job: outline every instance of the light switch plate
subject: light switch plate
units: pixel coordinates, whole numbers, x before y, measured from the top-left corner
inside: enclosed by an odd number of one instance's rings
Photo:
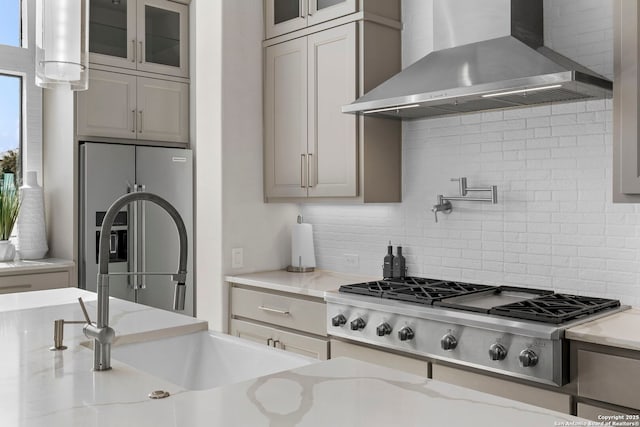
[[[233,248],[232,251],[232,268],[241,268],[244,266],[243,259],[243,248]]]

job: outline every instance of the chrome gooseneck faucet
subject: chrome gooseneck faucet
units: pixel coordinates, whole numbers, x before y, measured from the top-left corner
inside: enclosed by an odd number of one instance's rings
[[[88,323],[84,326],[84,334],[89,338],[94,339],[94,370],[102,371],[111,369],[110,357],[111,353],[111,344],[116,333],[109,325],[109,277],[115,275],[170,275],[176,284],[174,298],[174,310],[184,310],[186,289],[187,243],[187,234],[185,225],[178,211],[166,200],[155,194],[147,192],[136,192],[127,194],[119,198],[110,206],[105,215],[100,232],[99,253],[99,271],[97,277],[97,319],[96,324]],[[134,201],[147,201],[152,202],[165,210],[174,221],[178,231],[180,251],[179,258],[179,265],[177,273],[149,273],[145,272],[119,273],[108,273],[109,259],[109,238],[114,220],[118,212],[125,206]]]

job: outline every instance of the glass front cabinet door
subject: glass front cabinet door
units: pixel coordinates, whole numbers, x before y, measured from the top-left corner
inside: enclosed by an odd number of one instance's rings
[[[357,11],[357,4],[356,0],[265,0],[266,37],[267,39],[304,28],[310,25],[314,25],[322,22],[337,18]]]
[[[188,5],[162,0],[120,0],[116,3],[112,0],[91,0],[90,6],[89,45],[91,63],[99,64],[188,78]]]

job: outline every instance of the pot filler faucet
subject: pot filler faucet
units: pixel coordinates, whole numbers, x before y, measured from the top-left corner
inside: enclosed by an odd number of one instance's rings
[[[84,334],[89,338],[94,339],[94,370],[102,371],[111,369],[110,357],[111,353],[111,344],[116,333],[109,325],[109,277],[116,275],[170,275],[176,284],[174,298],[174,310],[184,310],[186,289],[187,243],[187,234],[185,225],[178,211],[166,200],[155,194],[147,192],[136,192],[124,195],[115,201],[109,208],[106,213],[101,227],[99,247],[99,271],[97,277],[97,320],[96,324],[91,323],[85,313],[88,322],[84,327]],[[178,273],[152,273],[142,272],[108,273],[109,239],[111,229],[117,213],[125,206],[134,201],[147,201],[152,202],[165,210],[174,221],[178,231],[180,248]]]

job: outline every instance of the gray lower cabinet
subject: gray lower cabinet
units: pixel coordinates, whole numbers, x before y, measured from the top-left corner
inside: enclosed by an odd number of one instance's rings
[[[625,202],[640,203],[640,138],[638,124],[640,101],[639,83],[640,79],[638,64],[640,59],[639,42],[639,32],[640,10],[636,1],[622,0],[615,0],[614,13],[614,91],[613,106],[614,110],[613,133],[613,202]]]
[[[395,369],[424,377],[428,377],[429,364],[427,361],[412,357],[410,357],[376,349],[363,345],[348,343],[343,341],[331,339],[331,358],[343,357],[347,357]]]
[[[90,69],[89,87],[87,91],[77,93],[76,104],[76,134],[81,137],[97,137],[187,143],[189,138],[189,84],[181,82],[151,78],[121,73]]]
[[[0,294],[41,290],[69,287],[71,284],[71,268],[63,268],[56,271],[22,274],[4,274],[0,275]]]
[[[573,356],[576,365],[575,380],[577,385],[578,415],[598,421],[598,415],[626,414],[640,414],[640,352],[604,346],[581,343],[576,343]],[[640,421],[640,419],[630,420],[628,421]]]
[[[243,286],[232,283],[230,289],[230,334],[270,346],[321,360],[327,360],[329,356],[329,341],[326,331],[326,305],[322,299],[289,293],[271,291],[266,289]]]
[[[480,391],[502,397],[515,400],[553,410],[567,414],[571,414],[572,408],[572,395],[554,391],[547,389],[519,383],[513,381],[468,371],[466,370],[434,363],[432,366],[432,378],[436,380]]]

